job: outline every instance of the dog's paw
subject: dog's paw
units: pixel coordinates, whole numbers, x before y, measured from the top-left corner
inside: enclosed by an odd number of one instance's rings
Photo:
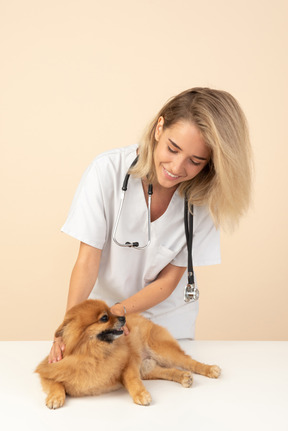
[[[220,367],[216,365],[212,365],[211,367],[210,365],[209,373],[208,371],[207,377],[214,378],[218,378],[220,376],[221,372],[221,371]]]
[[[59,408],[63,406],[65,401],[65,394],[49,394],[46,399],[46,406],[50,409],[55,409]]]
[[[190,372],[184,372],[182,376],[181,382],[182,386],[186,388],[190,388],[192,386],[193,382],[193,374]]]
[[[134,396],[133,401],[137,404],[141,405],[146,406],[150,405],[152,398],[149,392],[145,390],[138,393]]]

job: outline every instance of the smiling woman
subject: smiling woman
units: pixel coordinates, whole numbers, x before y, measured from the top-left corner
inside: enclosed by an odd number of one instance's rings
[[[79,255],[72,272],[68,297],[67,310],[87,298],[102,299],[108,303],[113,314],[118,316],[140,312],[153,321],[167,328],[175,338],[194,338],[195,323],[198,310],[197,302],[186,303],[187,295],[183,295],[183,286],[192,287],[197,291],[197,281],[193,282],[192,255],[192,236],[193,240],[193,262],[195,266],[216,264],[220,262],[220,246],[218,226],[237,221],[249,204],[250,192],[250,149],[245,117],[235,99],[226,92],[203,88],[196,88],[186,91],[170,100],[160,111],[152,123],[143,143],[105,152],[94,160],[84,174],[76,193],[70,212],[62,230],[80,241]],[[64,349],[61,337],[53,345],[50,356],[51,362],[61,359]],[[153,186],[153,197],[151,204],[151,226],[147,219],[148,192]],[[129,190],[123,206],[123,180],[127,178],[127,170],[130,175]],[[145,244],[148,226],[151,227],[151,241],[145,247],[131,248],[132,244]],[[193,221],[187,222],[189,205],[193,210]],[[185,270],[189,261],[188,285]],[[117,225],[117,242],[112,240]],[[124,326],[125,335],[130,330]],[[120,206],[122,216],[118,216]]]

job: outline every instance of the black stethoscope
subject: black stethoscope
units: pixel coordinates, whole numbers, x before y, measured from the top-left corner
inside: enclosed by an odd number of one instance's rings
[[[191,211],[189,211],[189,207],[187,199],[185,199],[184,210],[184,221],[186,240],[188,256],[187,269],[188,282],[184,289],[184,302],[193,302],[198,300],[199,296],[199,291],[195,284],[193,267],[192,254],[193,228],[193,204],[191,207]],[[122,247],[134,248],[137,250],[141,250],[149,246],[151,239],[151,203],[153,191],[152,183],[148,185],[148,203],[147,207],[148,221],[147,244],[140,246],[138,242],[133,242],[119,243],[116,238],[117,230],[127,189],[130,175],[128,172],[138,161],[138,155],[131,165],[123,181],[120,203],[112,236],[113,241],[119,246]]]

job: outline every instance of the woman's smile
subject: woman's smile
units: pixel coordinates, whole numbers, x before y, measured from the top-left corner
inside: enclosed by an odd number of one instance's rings
[[[164,168],[166,167],[162,166],[164,173],[164,174],[168,179],[173,180],[180,178],[180,176],[176,175],[173,174],[166,169]]]

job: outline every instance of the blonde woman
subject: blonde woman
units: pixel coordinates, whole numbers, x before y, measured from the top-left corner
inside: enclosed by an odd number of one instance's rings
[[[193,212],[193,261],[195,266],[216,264],[220,263],[219,226],[233,227],[248,207],[250,199],[251,169],[251,157],[249,137],[245,117],[237,101],[227,92],[206,88],[194,88],[183,92],[167,102],[152,122],[142,143],[106,152],[95,159],[85,172],[76,193],[70,212],[62,230],[80,241],[79,254],[72,272],[67,303],[67,310],[89,297],[101,299],[107,302],[113,314],[120,315],[139,312],[168,329],[176,339],[194,338],[195,323],[198,311],[198,302],[185,303],[183,299],[183,290],[187,282],[187,249],[183,217],[185,196]],[[149,183],[154,187],[151,202],[151,243],[147,246],[147,207]],[[59,338],[54,340],[49,359],[52,363],[60,360],[65,347]],[[125,199],[115,233],[115,225],[120,203],[122,182],[129,170],[130,176]],[[139,247],[120,247],[127,242],[138,242]]]

